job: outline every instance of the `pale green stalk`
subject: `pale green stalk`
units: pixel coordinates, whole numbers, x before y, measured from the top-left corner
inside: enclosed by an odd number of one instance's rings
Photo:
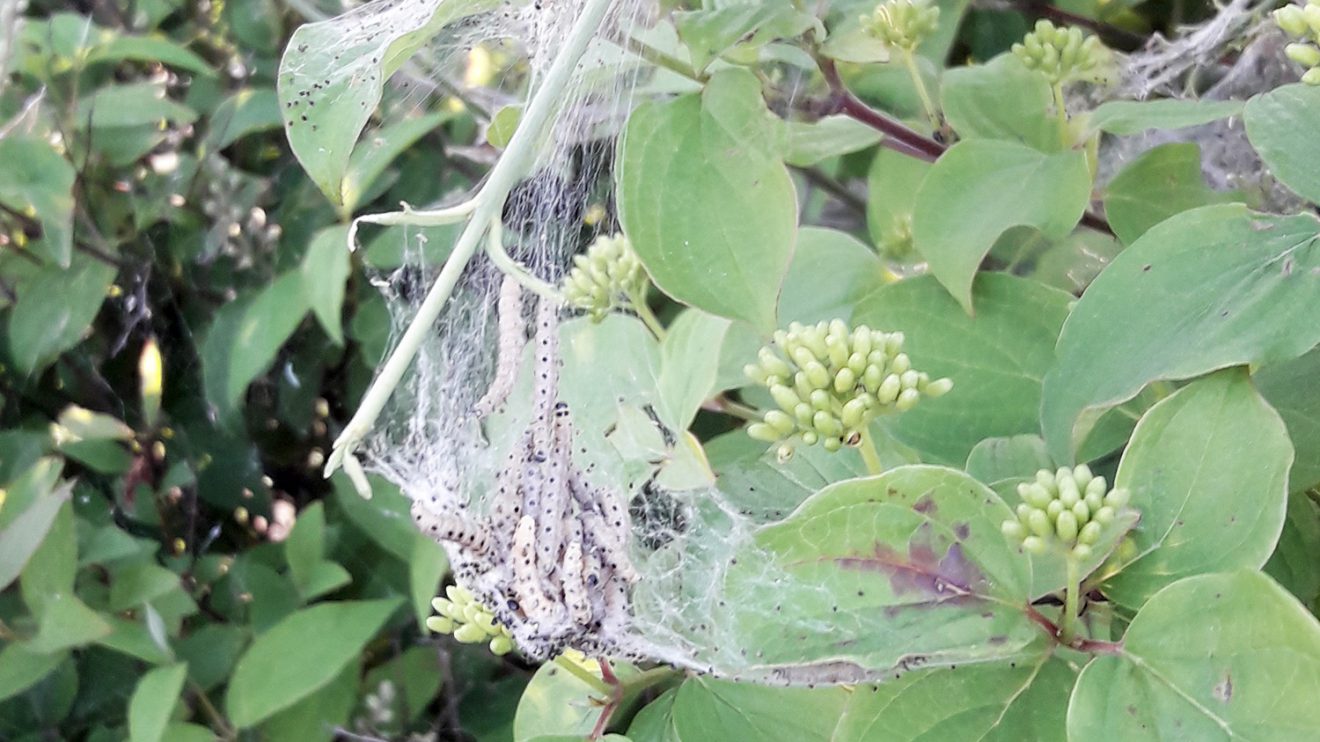
[[[372,427],[432,328],[464,270],[479,247],[492,221],[498,219],[511,189],[527,173],[534,162],[538,145],[552,116],[563,102],[565,91],[580,60],[601,25],[612,0],[586,0],[579,17],[574,24],[562,48],[539,87],[531,98],[521,122],[504,153],[491,170],[485,183],[472,200],[471,216],[445,265],[398,344],[367,391],[358,409],[336,441],[325,468],[326,477],[334,473],[353,452]]]

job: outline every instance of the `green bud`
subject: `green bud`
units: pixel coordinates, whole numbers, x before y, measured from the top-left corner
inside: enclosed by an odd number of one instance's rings
[[[892,357],[896,356],[900,354],[905,341],[905,335],[901,332],[893,332],[885,335],[885,350],[886,354]]]
[[[1086,502],[1080,500],[1071,508],[1071,512],[1075,515],[1079,524],[1084,524],[1088,522],[1090,518],[1091,512]]]
[[[906,411],[915,407],[920,399],[920,392],[914,388],[903,389],[894,404],[896,409],[900,411]]]
[[[826,368],[820,362],[813,361],[803,367],[809,381],[816,389],[823,389],[830,386],[832,382],[832,378]]]
[[[852,429],[856,428],[862,424],[867,408],[864,400],[860,398],[854,398],[844,405],[841,412],[841,421],[846,428]]]
[[[1091,492],[1087,492],[1083,500],[1092,513],[1098,510],[1103,506],[1103,496]]]
[[[1027,530],[1019,521],[1004,521],[1001,527],[1003,534],[1009,539],[1015,541],[1020,541],[1027,536]]]
[[[872,15],[861,17],[863,28],[867,33],[890,47],[910,52],[914,50],[937,29],[940,9],[924,0],[890,0],[877,6]]]
[[[787,386],[783,385],[773,385],[769,390],[773,399],[778,406],[785,411],[792,412],[803,400]]]
[[[443,634],[452,634],[455,629],[455,622],[450,618],[439,616],[432,616],[427,618],[426,623],[426,627],[433,632]]]
[[[825,450],[829,452],[837,452],[842,446],[842,440],[838,437],[828,437],[823,439],[822,445]]]
[[[947,378],[942,378],[928,383],[923,391],[926,396],[932,399],[940,397],[949,392],[953,387],[953,383],[951,379]]]
[[[862,379],[864,388],[869,392],[873,394],[877,394],[885,378],[884,372],[880,366],[872,364],[867,366],[864,371]]]
[[[1085,524],[1078,533],[1078,539],[1079,543],[1087,545],[1093,545],[1097,543],[1102,533],[1102,525],[1095,521],[1092,521]]]
[[[813,425],[816,431],[823,436],[841,436],[843,429],[841,422],[830,413],[823,411],[817,411],[813,418]]]
[[[515,647],[513,640],[510,636],[501,635],[494,638],[490,641],[489,646],[490,651],[497,656],[508,655]]]
[[[1308,44],[1300,43],[1292,43],[1285,46],[1285,54],[1293,61],[1307,67],[1314,67],[1320,64],[1320,48]]]
[[[819,434],[811,430],[803,432],[801,437],[804,444],[809,446],[814,445],[819,441]]]
[[[790,357],[797,366],[804,371],[808,365],[815,364],[819,365],[815,355],[807,348],[801,345],[792,348],[790,352]]]
[[[1301,37],[1307,33],[1308,27],[1301,8],[1295,5],[1288,5],[1273,12],[1273,16],[1277,25],[1290,36]]]
[[[811,426],[815,411],[814,407],[808,403],[802,402],[795,406],[793,412],[795,418],[799,425],[803,427],[809,427]]]
[[[816,391],[808,379],[805,371],[799,371],[793,376],[794,382],[794,392],[801,398],[805,400],[810,400],[813,391]]]
[[[767,347],[763,347],[758,354],[759,361],[768,374],[787,378],[791,378],[794,374],[793,369],[771,349]]]
[[[764,418],[764,422],[778,432],[780,437],[784,437],[792,434],[796,427],[796,423],[792,416],[780,410],[772,410],[765,413]]]
[[[852,335],[852,347],[855,355],[860,355],[864,360],[872,349],[872,332],[869,327],[862,325],[855,328]]]
[[[1073,557],[1079,561],[1089,559],[1092,554],[1092,548],[1088,545],[1079,543],[1073,547],[1072,551]]]
[[[849,368],[845,366],[839,370],[835,376],[833,385],[836,392],[840,394],[844,394],[852,391],[856,385],[856,374]]]
[[[1305,72],[1301,77],[1301,82],[1302,82],[1308,85],[1320,85],[1320,67],[1315,67]]]
[[[1061,474],[1057,477],[1058,497],[1065,507],[1070,508],[1077,504],[1081,499],[1080,495],[1074,482],[1069,472],[1068,476]]]
[[[827,347],[829,360],[833,367],[838,368],[846,366],[850,355],[847,343],[843,338],[832,336],[827,339]]]
[[[768,380],[769,374],[760,364],[746,364],[743,369],[745,375],[752,381],[759,384],[766,384]]]
[[[1057,499],[1052,499],[1045,508],[1045,511],[1051,519],[1057,518],[1066,509],[1061,501]]]
[[[1114,521],[1116,514],[1114,508],[1107,506],[1103,506],[1094,511],[1093,517],[1093,521],[1103,526],[1108,525]]]
[[[1039,556],[1045,553],[1047,547],[1047,543],[1043,538],[1036,536],[1029,536],[1022,540],[1023,549],[1031,554]]]
[[[920,380],[920,374],[914,370],[909,370],[900,375],[900,383],[904,389],[918,389],[918,384]]]
[[[903,374],[911,368],[911,362],[909,357],[904,353],[899,353],[890,361],[889,370],[891,374]]]
[[[1092,472],[1087,465],[1082,464],[1073,468],[1072,473],[1072,477],[1079,490],[1085,492],[1087,487],[1094,476]]]
[[[858,352],[853,352],[849,357],[846,367],[853,371],[853,373],[860,377],[864,374],[867,368],[867,363],[865,354]]]
[[[1054,531],[1050,518],[1045,512],[1038,510],[1033,510],[1028,517],[1027,525],[1033,533],[1042,538],[1048,538]]]
[[[1018,489],[1019,493],[1025,502],[1037,508],[1046,508],[1054,498],[1048,490],[1037,482],[1019,484]]]
[[[832,408],[832,400],[830,394],[823,389],[814,389],[810,395],[810,400],[812,405],[815,410],[823,412],[829,412]]]
[[[880,385],[876,393],[877,398],[881,404],[893,404],[897,399],[902,390],[899,376],[895,374],[889,374]]]
[[[1320,35],[1320,6],[1309,4],[1302,9],[1302,16],[1312,34]]]
[[[1031,513],[1035,511],[1036,509],[1025,503],[1019,503],[1015,510],[1016,513],[1020,522],[1026,524]]]
[[[464,624],[456,629],[453,634],[456,640],[462,643],[477,643],[487,640],[488,634],[475,624]]]
[[[1054,492],[1055,491],[1055,481],[1054,474],[1051,470],[1044,469],[1037,471],[1036,478],[1037,482],[1047,489],[1047,491]]]
[[[766,442],[775,442],[779,440],[781,436],[775,428],[765,423],[753,423],[747,426],[747,434],[754,439]]]
[[[1066,543],[1071,543],[1075,541],[1078,535],[1079,528],[1077,519],[1073,512],[1069,510],[1065,510],[1058,515],[1055,521],[1055,532],[1062,541]]]
[[[1116,509],[1124,507],[1128,502],[1130,498],[1130,492],[1125,488],[1116,488],[1108,493],[1104,498],[1105,504]]]

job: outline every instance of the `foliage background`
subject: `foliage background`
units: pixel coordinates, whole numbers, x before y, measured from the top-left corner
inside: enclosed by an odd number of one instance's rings
[[[586,716],[582,688],[542,670],[426,635],[421,625],[447,568],[439,547],[412,531],[404,498],[379,481],[374,500],[361,500],[341,477],[319,476],[330,443],[352,411],[388,341],[389,318],[367,271],[399,266],[398,242],[386,235],[351,256],[342,249],[347,216],[400,202],[427,203],[477,180],[490,160],[482,111],[453,95],[394,88],[368,153],[350,163],[355,199],[338,209],[323,197],[288,151],[273,87],[278,61],[291,32],[308,17],[340,10],[281,0],[51,2],[4,5],[0,153],[0,483],[0,739],[93,739],[329,738],[336,727],[378,738],[528,739],[541,731],[571,729]],[[870,245],[886,238],[866,230],[867,208],[857,193],[878,150],[869,148],[795,173],[807,219],[847,229]],[[1020,38],[1043,5],[976,11],[966,11],[950,56],[989,58]],[[1293,502],[1285,546],[1271,570],[1312,604],[1320,584],[1303,556],[1320,538],[1314,506],[1301,496]],[[1037,278],[1075,292],[1118,250],[1117,242],[1097,242],[1029,260]],[[1136,37],[1208,11],[1200,4],[1153,3],[1104,9],[1105,18]],[[473,57],[466,86],[500,95],[518,87],[520,70],[497,52]],[[787,708],[837,716],[837,698],[804,695]],[[703,412],[696,426],[708,438],[731,427],[729,419]],[[1066,10],[1097,17],[1102,5],[1077,0]],[[725,683],[720,692],[754,705],[752,692]],[[861,80],[880,98],[887,90],[884,79]],[[992,255],[1012,269],[1024,255]],[[1192,187],[1195,204],[1216,198]],[[767,707],[765,724],[783,723]]]

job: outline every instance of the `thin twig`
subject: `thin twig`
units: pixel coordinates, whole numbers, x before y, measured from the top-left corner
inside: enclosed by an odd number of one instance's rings
[[[800,173],[813,185],[828,193],[847,207],[862,215],[866,213],[866,200],[850,191],[841,183],[815,168],[794,166],[794,170]]]

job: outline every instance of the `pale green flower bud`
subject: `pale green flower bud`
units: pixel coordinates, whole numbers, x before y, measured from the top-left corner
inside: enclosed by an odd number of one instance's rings
[[[560,290],[571,307],[587,312],[593,321],[599,322],[610,312],[645,294],[647,279],[641,263],[625,235],[599,236],[583,255],[575,256],[573,269],[565,278]]]
[[[1301,7],[1294,5],[1288,5],[1273,12],[1273,16],[1277,25],[1287,34],[1294,37],[1303,37],[1309,29]]]
[[[1293,61],[1309,68],[1320,65],[1320,48],[1302,43],[1292,43],[1285,46],[1285,54]]]
[[[1042,74],[1052,84],[1060,84],[1080,79],[1101,77],[1111,65],[1112,57],[1108,49],[1094,36],[1088,35],[1078,28],[1058,28],[1047,20],[1041,19],[1023,41],[1012,46],[1012,53],[1025,66]]]
[[[1057,536],[1065,543],[1070,544],[1075,541],[1078,535],[1078,520],[1071,510],[1065,510],[1059,514],[1055,521],[1055,531]]]
[[[1022,540],[1022,545],[1025,551],[1038,556],[1044,554],[1047,547],[1047,543],[1043,538],[1036,536],[1029,536]]]
[[[864,30],[888,46],[910,52],[914,50],[938,28],[939,8],[923,0],[891,0],[877,6],[873,14],[861,18]]]
[[[1021,523],[1014,521],[1006,521],[1002,524],[1001,529],[1005,536],[1011,540],[1020,541],[1024,539],[1027,535],[1027,530]]]

